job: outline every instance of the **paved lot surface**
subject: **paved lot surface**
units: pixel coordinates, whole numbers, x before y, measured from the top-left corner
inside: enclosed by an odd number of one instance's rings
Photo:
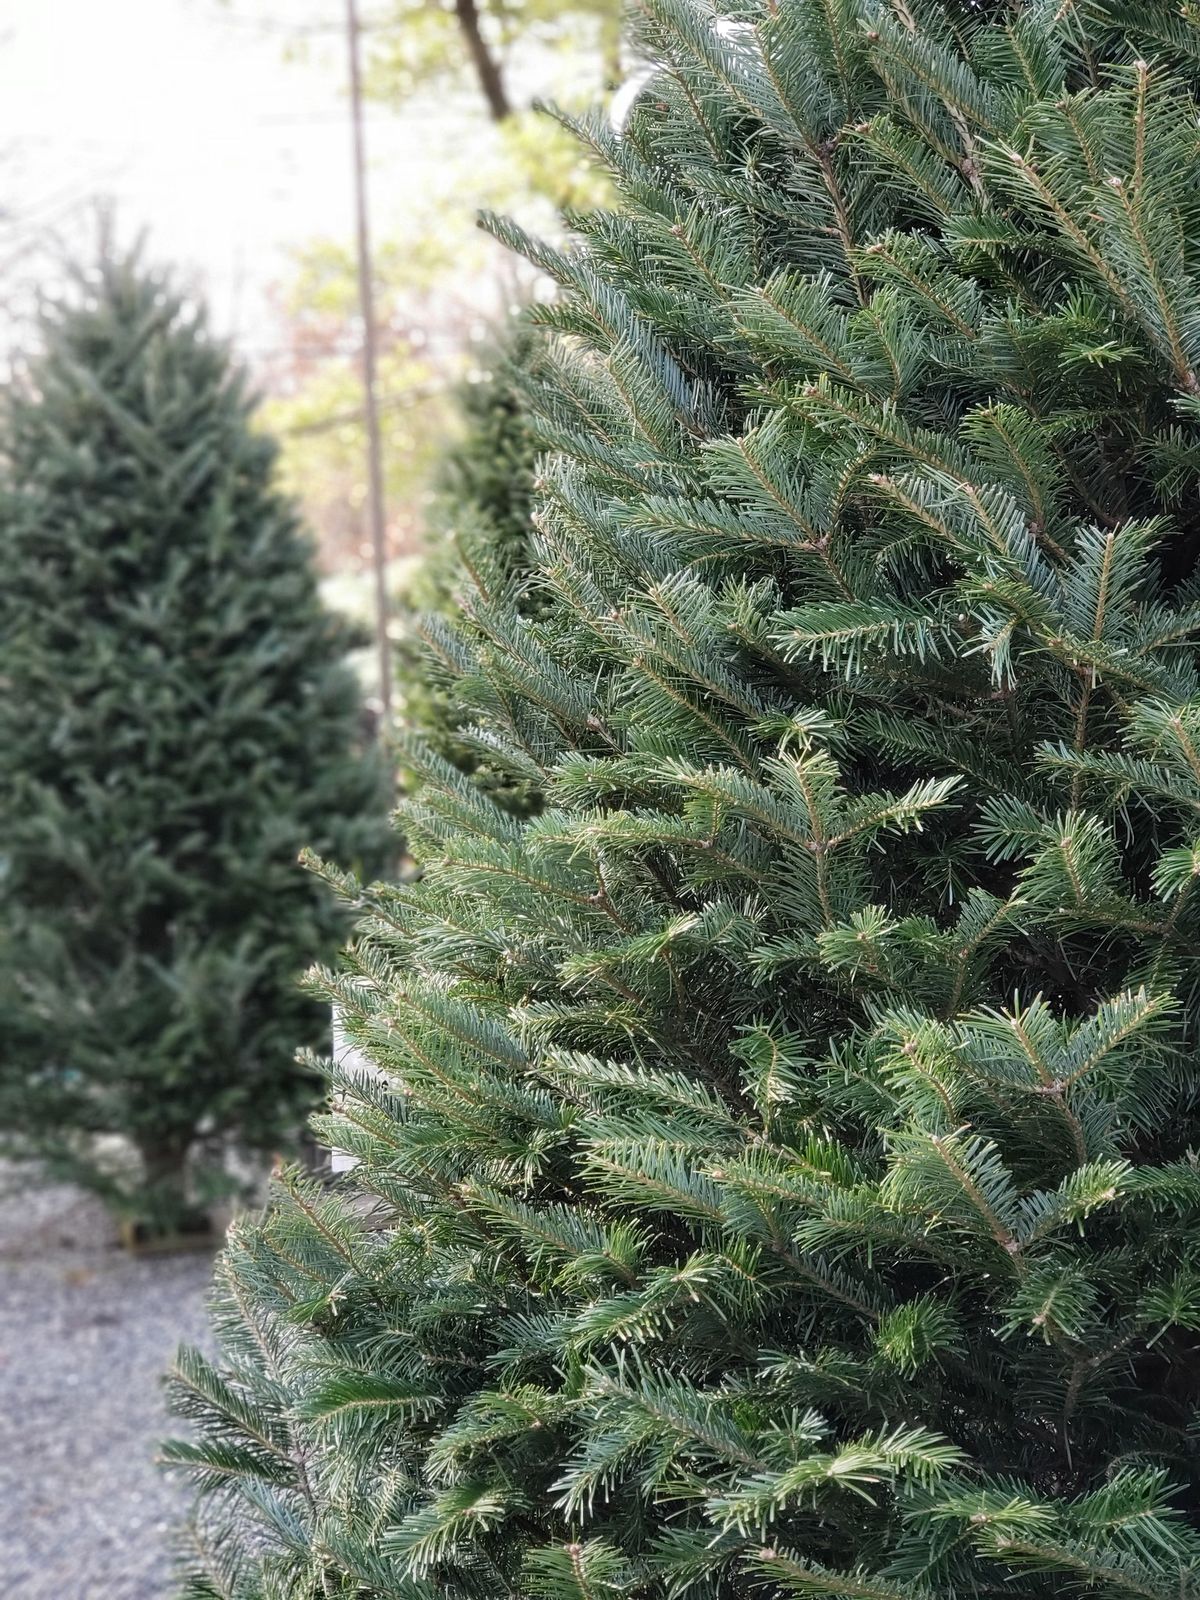
[[[205,1253],[133,1260],[114,1243],[113,1229],[98,1206],[69,1189],[16,1188],[11,1171],[0,1167],[0,1593],[4,1600],[168,1600],[172,1593],[170,1535],[185,1492],[152,1464],[157,1440],[180,1427],[164,1414],[157,1378],[181,1341],[206,1344],[204,1305],[212,1263]]]

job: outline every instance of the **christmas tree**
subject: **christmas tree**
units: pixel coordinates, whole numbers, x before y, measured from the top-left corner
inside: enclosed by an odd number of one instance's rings
[[[537,607],[531,515],[537,446],[522,403],[523,371],[537,362],[530,331],[516,318],[480,345],[475,369],[454,394],[461,427],[446,447],[434,479],[424,557],[407,591],[397,668],[401,720],[430,749],[469,773],[508,809],[527,810],[536,803],[528,780],[513,784],[503,769],[494,769],[476,730],[474,703],[486,687],[478,682],[476,649],[481,637],[471,621],[475,605],[500,603],[526,611]]]
[[[1194,1061],[1200,1017],[1200,717],[1197,474],[1200,470],[1200,221],[1194,177],[1200,114],[1200,38],[1192,12],[1155,3],[749,0],[728,17],[690,0],[643,0],[646,50],[658,64],[620,137],[597,120],[581,128],[623,197],[560,252],[496,227],[563,287],[540,317],[557,336],[530,391],[547,456],[538,493],[540,615],[479,606],[482,724],[497,759],[540,783],[545,810],[520,823],[435,762],[404,823],[427,867],[421,882],[374,894],[346,975],[325,979],[379,1073],[368,1082],[335,1071],[324,1139],[359,1158],[345,1193],[287,1177],[263,1221],[236,1229],[218,1273],[219,1361],[183,1356],[173,1386],[198,1435],[170,1449],[205,1489],[190,1534],[192,1596],[855,1598],[859,1600],[1194,1596],[1200,1593],[1200,1174]]]
[[[340,909],[296,862],[300,849],[313,844],[350,863],[377,861],[385,805],[377,763],[361,749],[359,692],[344,662],[348,634],[320,604],[308,543],[289,504],[272,489],[274,446],[254,429],[245,382],[198,312],[136,258],[111,254],[45,322],[42,347],[7,396],[2,423],[0,643],[0,836],[3,840],[0,1116],[7,1148],[100,1188],[117,1206],[164,1220],[213,1177],[206,1155],[230,1139],[257,1149],[294,1141],[314,1100],[314,1076],[295,1067],[296,1046],[324,1040],[327,1013],[297,985],[306,965],[335,951],[345,928]],[[141,1157],[137,1173],[107,1163],[103,1135],[122,1135]]]
[[[480,342],[471,374],[458,385],[455,398],[462,425],[461,437],[455,439],[440,463],[435,486],[438,505],[437,524],[447,537],[434,542],[430,563],[430,582],[443,593],[453,592],[458,575],[452,559],[465,527],[473,525],[485,533],[498,561],[513,575],[524,575],[531,568],[530,531],[536,444],[525,414],[522,396],[525,370],[536,363],[537,352],[528,329],[517,316]]]

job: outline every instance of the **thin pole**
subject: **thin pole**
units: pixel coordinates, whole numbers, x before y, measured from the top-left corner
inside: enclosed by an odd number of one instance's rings
[[[376,329],[368,205],[359,43],[360,28],[355,0],[345,0],[353,144],[359,298],[362,327],[362,370],[367,441],[370,529],[373,559],[380,704],[383,731],[390,729],[392,701],[392,661],[388,631],[389,609],[386,566],[386,531],[383,478],[376,377]]]

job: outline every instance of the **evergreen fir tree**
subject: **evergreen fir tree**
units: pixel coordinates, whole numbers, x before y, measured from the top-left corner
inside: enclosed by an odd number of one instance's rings
[[[541,616],[476,605],[491,748],[548,796],[540,816],[518,823],[437,762],[404,823],[428,867],[421,882],[373,893],[348,975],[325,979],[380,1074],[368,1084],[335,1072],[324,1137],[360,1159],[344,1194],[288,1176],[264,1220],[237,1228],[218,1272],[219,1362],[184,1355],[173,1388],[199,1435],[169,1451],[199,1476],[191,1596],[812,1598],[1180,1600],[1200,1594],[1200,1181],[1195,1061],[1200,1020],[1199,301],[1200,38],[1192,12],[1145,0],[977,5],[946,0],[749,0],[729,19],[696,0],[642,0],[657,71],[620,139],[596,121],[580,131],[610,166],[623,200],[562,253],[497,228],[564,286],[541,319],[561,335],[531,391],[548,456],[539,493]]]
[[[484,536],[508,575],[524,576],[533,565],[529,533],[537,446],[522,401],[522,371],[537,359],[531,331],[518,319],[490,335],[476,353],[477,366],[471,377],[459,384],[455,397],[464,430],[441,461],[435,486],[439,505],[438,521],[448,537],[434,542],[428,574],[436,592],[452,598],[463,554],[454,557],[465,531],[474,527]]]
[[[479,694],[477,649],[482,637],[471,622],[471,606],[479,600],[513,606],[525,613],[537,608],[539,591],[531,580],[534,565],[532,507],[537,447],[521,398],[521,370],[537,358],[530,330],[516,320],[482,346],[475,377],[460,384],[456,396],[462,431],[450,441],[436,475],[425,557],[407,594],[407,627],[398,647],[399,711],[404,724],[434,752],[468,773],[506,808],[525,812],[537,804],[529,780],[514,783],[490,762],[488,749],[472,731]]]
[[[43,347],[8,395],[3,416],[0,515],[0,750],[0,931],[0,1122],[6,1147],[98,1187],[120,1206],[165,1216],[182,1208],[189,1162],[194,1194],[208,1181],[202,1149],[231,1137],[255,1149],[294,1142],[314,1099],[314,1076],[295,1067],[296,1047],[326,1037],[322,1009],[298,987],[305,966],[334,952],[345,928],[341,911],[296,861],[308,844],[376,869],[386,804],[377,761],[362,752],[358,690],[343,660],[350,639],[320,604],[308,543],[289,504],[272,487],[274,445],[254,429],[244,381],[224,348],[161,276],[113,255],[45,320]],[[93,1135],[125,1135],[142,1159],[139,1176],[109,1169]]]

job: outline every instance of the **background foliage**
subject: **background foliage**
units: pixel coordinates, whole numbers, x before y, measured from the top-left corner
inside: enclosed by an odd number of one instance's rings
[[[480,688],[474,649],[483,637],[470,618],[472,603],[482,598],[526,611],[538,604],[531,576],[535,563],[531,517],[537,448],[521,399],[521,366],[534,359],[535,347],[529,330],[516,320],[481,344],[474,370],[455,392],[459,424],[439,462],[427,524],[427,554],[414,570],[405,592],[407,606],[397,660],[400,721],[432,751],[475,777],[502,804],[522,810],[535,802],[529,782],[515,782],[491,765],[487,751],[472,734]]]

